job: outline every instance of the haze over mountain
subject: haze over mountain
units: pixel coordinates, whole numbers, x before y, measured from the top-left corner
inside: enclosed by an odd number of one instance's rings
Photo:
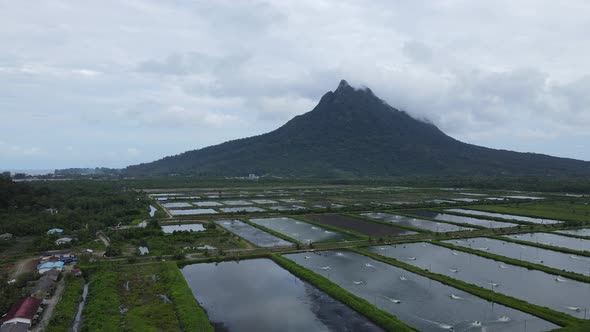
[[[252,173],[259,175],[304,176],[396,176],[419,175],[495,175],[590,176],[590,162],[531,153],[523,153],[486,148],[461,142],[445,134],[434,125],[411,117],[405,112],[392,107],[376,96],[367,88],[355,89],[343,80],[335,91],[326,93],[312,111],[295,117],[280,128],[262,135],[226,142],[221,144],[168,157],[149,163],[126,167],[126,172],[135,175],[160,175],[175,174],[242,176]]]

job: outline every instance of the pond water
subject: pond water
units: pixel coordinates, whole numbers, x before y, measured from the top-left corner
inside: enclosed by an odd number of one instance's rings
[[[253,205],[253,203],[251,202],[246,201],[242,200],[226,200],[221,202],[223,203],[223,204],[231,206],[240,206]]]
[[[170,214],[175,216],[180,215],[189,215],[210,214],[217,214],[218,212],[213,209],[187,209],[183,210],[169,210]]]
[[[426,243],[413,243],[394,246],[384,246],[370,248],[373,252],[402,261],[406,263],[476,285],[541,306],[546,306],[552,309],[566,313],[579,318],[584,318],[585,308],[590,308],[590,285],[588,284],[534,270],[507,264],[475,255],[457,251]]]
[[[192,205],[188,203],[184,202],[176,202],[174,203],[166,203],[160,204],[164,207],[168,209],[173,208],[181,208],[192,207]]]
[[[344,251],[324,251],[315,253],[288,254],[284,256],[309,269],[324,276],[348,291],[368,301],[381,309],[394,315],[407,324],[416,328],[420,331],[524,331],[525,319],[527,327],[532,331],[547,330],[557,327],[538,318],[504,306],[492,303],[457,289],[401,269],[352,252]]]
[[[298,210],[305,209],[305,207],[297,205],[291,205],[287,206],[271,206],[267,208],[273,210],[277,211],[281,211]]]
[[[467,198],[454,198],[451,200],[459,202],[466,202],[468,203],[475,202],[479,201],[479,199]]]
[[[260,212],[265,211],[264,209],[257,207],[250,206],[246,206],[244,207],[236,207],[220,208],[220,210],[226,213],[237,212]]]
[[[192,204],[196,206],[203,207],[207,207],[222,206],[223,204],[219,202],[213,201],[202,201],[198,202],[193,202]]]
[[[540,248],[532,246],[521,245],[516,243],[486,238],[473,238],[469,239],[465,239],[444,241],[458,246],[487,251],[491,253],[520,260],[543,265],[561,270],[568,271],[585,275],[589,275],[590,269],[590,257],[579,256]]]
[[[566,230],[555,231],[557,232],[555,233],[569,234],[573,235],[580,236],[590,237],[590,228],[586,228],[584,229]]]
[[[499,228],[514,227],[519,225],[511,223],[505,222],[501,222],[490,220],[479,219],[470,217],[459,216],[429,211],[409,211],[408,214],[444,221],[448,221],[473,225],[488,228]],[[452,209],[445,211],[451,211]]]
[[[511,195],[513,196],[504,196],[504,197],[512,199],[523,199],[536,200],[540,200],[544,199],[543,197],[531,196],[515,195]]]
[[[590,240],[588,240],[549,233],[528,233],[524,234],[520,234],[508,235],[504,236],[507,237],[519,240],[547,245],[572,249],[572,250],[585,251],[590,251]]]
[[[237,262],[229,262],[187,265],[182,269],[182,273],[198,302],[205,310],[216,331],[339,331],[383,331],[365,317],[306,282],[301,280],[268,259],[255,259]]]
[[[204,231],[205,229],[203,225],[201,224],[180,224],[176,225],[163,225],[161,226],[164,233],[172,233],[175,231]]]
[[[363,213],[361,215],[366,217],[385,221],[396,224],[414,227],[415,228],[423,229],[435,232],[449,232],[458,231],[473,230],[473,228],[464,227],[451,224],[435,222],[433,221],[413,218],[391,214],[385,213]]]
[[[288,198],[286,199],[280,199],[278,200],[286,203],[305,203],[305,200],[298,199],[292,198]]]
[[[257,228],[238,220],[217,220],[216,223],[231,232],[252,243],[257,246],[262,247],[270,247],[289,246],[293,244],[275,236],[265,232]]]
[[[263,199],[253,199],[251,201],[257,204],[277,204],[278,202],[273,200]]]
[[[347,235],[333,231],[301,221],[289,218],[283,217],[281,218],[250,219],[251,222],[265,227],[303,243],[341,240],[349,238]]]
[[[445,211],[472,215],[479,216],[483,216],[492,217],[510,220],[515,220],[533,223],[538,224],[551,224],[562,223],[562,221],[555,220],[549,219],[536,218],[523,216],[506,214],[481,211],[465,209],[448,209]]]

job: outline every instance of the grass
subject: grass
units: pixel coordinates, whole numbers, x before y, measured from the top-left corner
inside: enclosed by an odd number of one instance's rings
[[[66,274],[64,278],[65,286],[61,299],[54,309],[52,317],[45,331],[48,332],[66,332],[70,331],[77,312],[80,299],[83,290],[84,280],[81,278],[77,278],[70,274]]]
[[[83,315],[83,331],[175,331],[179,330],[191,332],[214,331],[205,313],[194,298],[191,291],[174,261],[165,263],[151,263],[124,265],[105,264],[96,268],[91,276],[86,306]]]
[[[93,274],[90,279],[87,300],[83,312],[82,331],[119,331],[121,322],[119,308],[120,302],[117,290],[118,286],[117,274],[106,266]]]
[[[193,331],[214,331],[210,323],[206,314],[194,297],[187,283],[179,269],[175,263],[171,262],[165,264],[165,269],[162,274],[163,281],[168,285],[168,294],[175,305],[176,313],[180,326],[184,332]]]
[[[583,204],[583,202],[574,200],[557,200],[551,201],[541,201],[521,203],[514,203],[498,205],[477,205],[468,207],[472,209],[491,212],[519,215],[533,217],[566,221],[570,224],[586,224],[590,223],[590,205]]]
[[[304,268],[288,259],[278,255],[270,255],[270,258],[283,268],[289,271],[298,277],[310,283],[324,292],[355,310],[386,330],[389,331],[412,331],[416,330],[407,325],[394,316],[382,310],[375,307],[367,301],[348,292],[339,286],[333,283],[327,279],[309,270]]]
[[[442,275],[434,273],[394,259],[381,256],[365,250],[357,249],[351,249],[355,252],[385,263],[395,266],[453,287],[470,293],[487,300],[501,304],[533,315],[561,326],[567,326],[573,324],[579,324],[581,320],[560,312],[551,309],[546,307],[541,307],[503,294],[497,293],[487,289]]]

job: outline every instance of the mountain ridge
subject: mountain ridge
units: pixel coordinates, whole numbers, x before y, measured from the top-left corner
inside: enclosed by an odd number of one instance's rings
[[[486,148],[462,142],[447,135],[433,124],[413,118],[407,113],[393,107],[373,94],[369,88],[354,88],[342,79],[336,90],[325,93],[311,111],[294,117],[282,126],[265,134],[234,140],[197,150],[191,150],[175,156],[169,156],[156,161],[127,167],[125,172],[134,175],[164,175],[168,174],[242,176],[247,174],[293,176],[395,176],[418,175],[590,175],[590,162],[531,153],[524,153]]]

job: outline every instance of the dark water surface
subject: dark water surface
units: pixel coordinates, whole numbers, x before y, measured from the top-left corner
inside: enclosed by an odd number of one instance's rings
[[[306,282],[302,281],[268,259],[255,259],[246,261],[199,264],[184,266],[182,272],[195,297],[206,312],[216,331],[283,331],[304,332],[327,331],[383,331],[366,318]]]

